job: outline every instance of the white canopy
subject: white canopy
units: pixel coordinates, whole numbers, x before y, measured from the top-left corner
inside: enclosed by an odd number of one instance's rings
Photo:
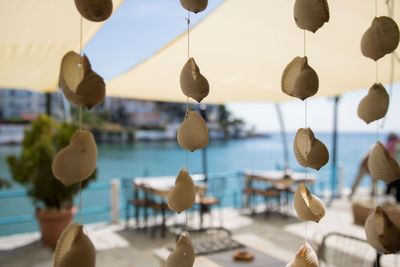
[[[219,103],[234,101],[281,101],[292,99],[281,92],[280,83],[282,73],[286,65],[296,56],[303,56],[303,31],[296,26],[293,17],[293,0],[227,0],[190,31],[190,55],[194,57],[202,73],[210,82],[210,93],[204,102]],[[363,56],[360,50],[360,41],[363,34],[370,25],[375,15],[375,1],[355,0],[330,0],[330,21],[315,33],[306,32],[306,53],[310,64],[319,75],[320,85],[318,95],[333,96],[346,92],[370,87],[375,81],[375,62]],[[151,100],[170,101],[187,101],[179,86],[180,71],[187,59],[187,38],[185,33],[153,56],[107,83],[107,95]],[[380,83],[387,84],[390,80],[390,55],[378,61]],[[379,1],[378,15],[387,15],[386,1]],[[396,0],[395,19],[399,24],[400,8],[400,0]],[[400,81],[400,71],[396,70],[394,81]]]
[[[79,51],[80,45],[80,17],[73,0],[9,0],[0,2],[0,88],[23,89],[44,92],[56,91],[58,87],[58,79],[61,59],[65,53],[71,50]],[[86,44],[103,24],[91,22],[83,19],[83,44]],[[113,0],[114,11],[124,0]]]

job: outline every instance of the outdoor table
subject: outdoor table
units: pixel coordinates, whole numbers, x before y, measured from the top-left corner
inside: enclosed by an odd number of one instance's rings
[[[196,256],[196,258],[193,267],[219,267],[228,266],[232,267],[241,266],[257,267],[261,266],[266,267],[285,266],[287,260],[293,257],[289,252],[280,248],[268,241],[258,236],[251,233],[236,234],[231,238],[245,246],[245,250],[252,252],[254,255],[254,260],[250,262],[237,262],[233,261],[232,257],[234,250],[223,251],[206,255]],[[167,258],[171,252],[165,247],[164,247],[153,250],[153,255],[160,260],[161,266],[165,266]]]
[[[161,198],[161,205],[160,205],[162,216],[162,222],[161,227],[162,235],[165,236],[166,228],[166,199],[169,193],[173,188],[175,184],[176,176],[160,176],[158,177],[141,177],[135,178],[133,184],[134,188],[134,192],[135,198],[138,198],[138,192],[141,191],[146,194],[150,194],[157,197]],[[196,193],[199,195],[204,195],[207,189],[207,185],[204,181],[205,177],[203,174],[195,174],[191,176],[194,181],[196,189]],[[138,219],[138,213],[136,213],[136,219]]]
[[[249,198],[251,193],[254,189],[252,185],[254,181],[260,182],[271,183],[276,187],[283,190],[289,190],[292,185],[306,182],[312,185],[315,183],[316,177],[313,173],[307,173],[307,181],[305,172],[296,172],[288,170],[289,171],[277,170],[273,170],[271,171],[244,171],[245,183],[245,206],[248,207],[249,205]],[[288,194],[287,197],[288,202]]]

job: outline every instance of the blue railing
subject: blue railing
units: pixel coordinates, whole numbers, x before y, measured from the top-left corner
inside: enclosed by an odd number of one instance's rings
[[[29,222],[36,221],[35,216],[31,215],[22,215],[10,217],[0,218],[0,225]],[[88,215],[93,214],[106,213],[110,212],[110,205],[101,206],[85,207],[82,210],[82,215]],[[20,198],[27,197],[27,192],[24,190],[17,190],[13,191],[8,191],[0,192],[0,200],[5,199],[16,198]],[[110,189],[110,183],[95,183],[89,185],[84,191],[101,191]]]
[[[222,206],[229,207],[241,207],[243,204],[243,196],[244,180],[242,174],[239,172],[234,172],[229,172],[217,173],[209,175],[209,179],[216,179],[219,177],[224,177],[228,183],[221,201]],[[88,199],[88,201],[84,201],[84,203],[91,202],[91,206],[84,206],[82,210],[82,215],[93,215],[100,214],[95,221],[104,221],[108,219],[104,214],[110,214],[111,208],[109,200],[105,205],[106,200],[103,194],[98,194]],[[21,223],[34,222],[36,220],[34,215],[27,215],[23,215],[0,218],[0,226]],[[91,192],[106,191],[110,191],[111,187],[111,183],[92,183],[84,191],[83,197],[87,197],[87,193]],[[0,192],[0,201],[15,198],[26,198],[27,194],[25,190],[20,190],[16,191],[8,191]],[[119,205],[120,217],[124,217],[124,212],[126,208],[126,197],[123,193],[124,188],[120,188]],[[97,201],[97,198],[101,198],[101,201]],[[98,205],[103,201],[104,205]],[[323,181],[319,180],[319,184]],[[317,184],[317,191],[319,186]],[[255,202],[261,202],[262,198],[260,201]]]

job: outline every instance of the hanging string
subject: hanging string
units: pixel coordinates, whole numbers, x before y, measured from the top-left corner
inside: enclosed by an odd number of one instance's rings
[[[395,69],[396,51],[393,51],[390,58],[390,68],[389,95],[389,99],[392,99],[394,79]],[[387,0],[386,3],[387,5],[387,9],[389,17],[394,18],[394,15],[395,1]],[[389,100],[389,106],[388,111],[386,115],[383,119],[380,127],[383,129],[386,122],[389,111],[390,109],[391,103]],[[397,59],[400,63],[400,59],[398,58]]]
[[[185,226],[185,230],[187,234],[188,231],[188,213],[186,210],[185,215],[186,213]]]
[[[305,119],[305,129],[309,128],[308,127],[308,114],[307,99],[304,100]],[[308,233],[308,223],[309,222],[305,221],[305,243],[307,243]],[[308,187],[308,169],[309,168],[305,167],[305,186]],[[306,138],[306,150],[307,152],[308,142],[308,138]]]
[[[376,63],[375,66],[376,82],[377,84],[379,80],[378,71],[378,61],[374,62]]]
[[[307,99],[305,99],[304,102],[304,107],[305,117],[304,115],[305,121],[305,129],[309,128],[308,127],[308,118],[307,103]],[[306,57],[306,30],[303,30],[303,49],[304,57]],[[308,233],[308,223],[309,222],[305,221],[305,241],[303,242],[307,243]],[[305,171],[305,186],[308,187],[308,170],[306,166]],[[308,145],[306,142],[306,152],[307,150]],[[305,139],[308,140],[308,138]]]
[[[80,58],[80,66],[81,70],[80,72],[83,77],[83,18],[84,17],[80,16],[80,44],[79,42],[80,48],[80,52],[79,50]],[[82,224],[82,182],[79,182],[79,224]],[[82,108],[80,105],[79,110],[79,129],[81,132],[82,128]]]
[[[190,13],[188,10],[187,21],[187,57],[189,60],[190,56],[190,22],[191,24],[190,17]],[[187,97],[186,102],[186,109],[185,120],[188,116],[189,112],[189,97]],[[187,234],[188,228],[188,210],[186,210],[185,213],[186,216],[185,221],[185,230]],[[188,167],[189,154],[187,149],[186,151],[186,171],[189,172]]]
[[[188,10],[188,16],[186,20],[187,20],[187,56],[189,60],[190,57],[190,22],[191,24],[190,17],[190,13]]]

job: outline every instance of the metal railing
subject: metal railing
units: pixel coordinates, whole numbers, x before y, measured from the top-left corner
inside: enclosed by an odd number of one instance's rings
[[[98,202],[91,199],[91,202],[95,202],[93,206],[84,206],[82,210],[82,215],[86,215],[103,214],[102,219],[97,221],[106,221],[108,216],[110,222],[116,222],[123,216],[127,203],[125,196],[120,193],[124,188],[122,188],[122,183],[119,182],[120,178],[116,178],[107,183],[94,183],[85,188],[83,196],[86,197],[88,192],[108,191],[110,197],[108,203],[103,203],[106,201],[103,194],[96,196],[102,198],[103,205],[98,205]],[[244,178],[242,172],[234,172],[222,172],[210,174],[208,177],[209,180],[221,178],[225,179],[227,185],[221,200],[221,207],[230,207],[239,208],[243,207],[244,199],[243,192],[244,186]],[[0,226],[19,223],[33,222],[36,220],[33,214],[25,214],[18,216],[13,216],[0,218]],[[0,201],[15,198],[28,198],[26,190],[17,190],[15,191],[8,191],[0,192]],[[261,198],[256,202],[262,202]]]

